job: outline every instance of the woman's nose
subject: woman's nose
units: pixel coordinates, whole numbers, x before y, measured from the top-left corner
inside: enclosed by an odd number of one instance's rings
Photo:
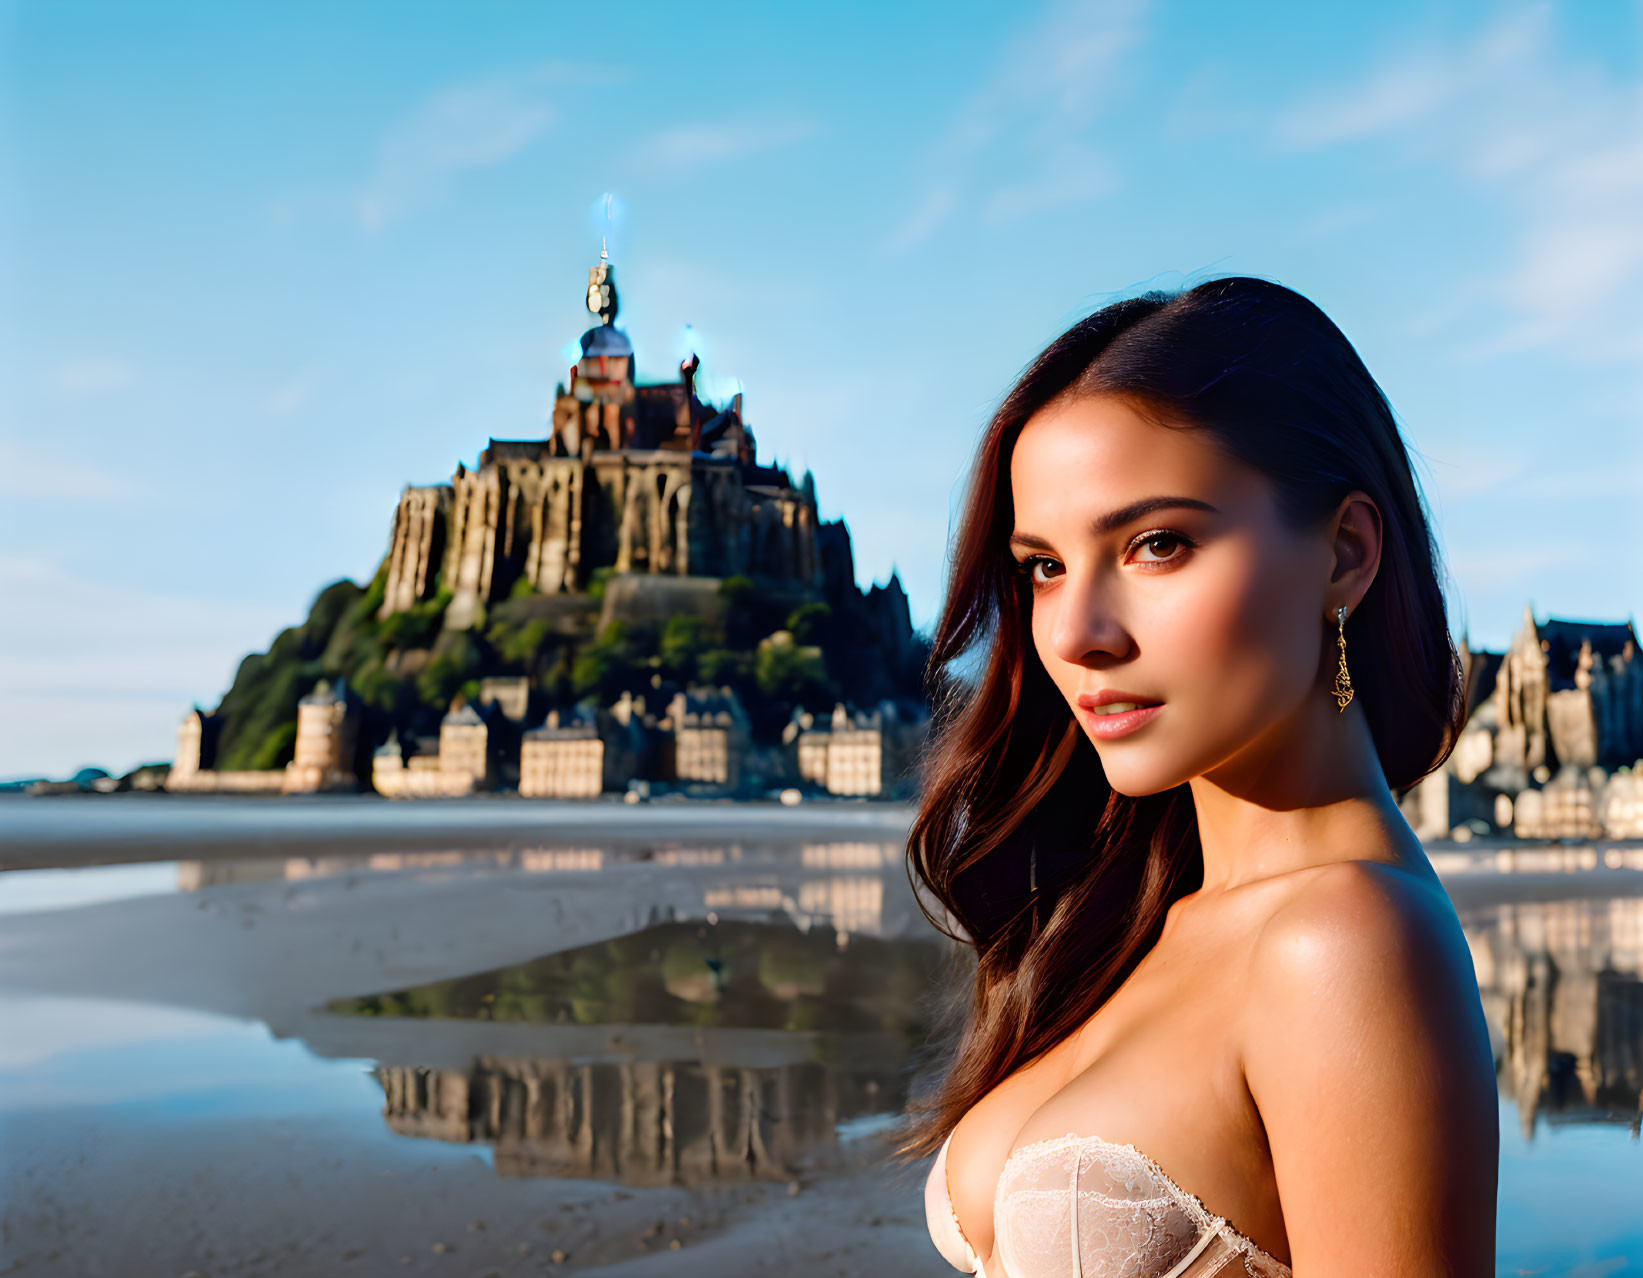
[[[1115,614],[1110,596],[1096,582],[1075,583],[1070,574],[1057,594],[1049,638],[1051,648],[1055,656],[1068,663],[1089,664],[1092,660],[1109,659],[1126,656],[1132,645],[1128,632]]]

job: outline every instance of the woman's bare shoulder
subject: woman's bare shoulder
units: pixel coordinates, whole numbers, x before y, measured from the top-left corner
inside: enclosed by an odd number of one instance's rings
[[[1315,978],[1322,963],[1345,974],[1355,968],[1379,969],[1390,959],[1416,955],[1431,959],[1433,947],[1449,961],[1471,961],[1454,912],[1440,884],[1427,874],[1389,862],[1365,859],[1339,861],[1290,873],[1255,934],[1250,953],[1255,982],[1284,982],[1297,976]]]
[[[1327,1267],[1341,1256],[1351,1256],[1370,1272],[1490,1272],[1498,1133],[1494,1067],[1469,947],[1441,885],[1382,862],[1350,861],[1319,867],[1297,879],[1254,937],[1241,1042],[1245,1079],[1267,1134],[1296,1270]]]

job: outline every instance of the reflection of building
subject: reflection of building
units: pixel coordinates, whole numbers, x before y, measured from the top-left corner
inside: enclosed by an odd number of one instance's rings
[[[714,1181],[790,1177],[804,1153],[837,1145],[836,1125],[841,1119],[898,1108],[904,1101],[902,1071],[892,1065],[854,1069],[809,1063],[754,1067],[686,1061],[599,1063],[481,1057],[466,1071],[382,1065],[375,1073],[384,1090],[384,1116],[390,1128],[402,1135],[494,1144],[496,1170],[505,1175],[609,1178],[632,1184],[701,1184]]]
[[[255,793],[311,793],[321,791],[358,789],[354,760],[358,721],[357,707],[340,678],[335,688],[323,679],[298,702],[292,760],[283,768],[218,771],[214,766],[221,716],[192,709],[179,726],[177,754],[164,788],[179,792]]]
[[[917,750],[927,720],[910,718],[899,712],[896,703],[887,699],[870,712],[852,712],[839,702],[828,719],[819,719],[799,710],[784,729],[783,740],[795,746],[799,780],[815,783],[830,793],[844,795],[876,795],[897,789]]]
[[[468,868],[483,872],[514,871],[527,874],[592,871],[629,860],[642,860],[657,867],[712,872],[681,882],[665,913],[680,917],[739,916],[766,920],[772,915],[785,915],[801,928],[827,924],[840,932],[885,936],[898,931],[900,915],[887,921],[885,875],[902,880],[902,846],[896,843],[842,842],[801,845],[797,863],[785,847],[780,858],[766,861],[752,857],[743,845],[693,844],[646,846],[627,854],[594,847],[539,847],[489,851],[461,850],[247,858],[179,862],[178,887],[185,891],[238,882],[323,879],[343,875]]]
[[[1637,1122],[1643,1100],[1643,898],[1503,904],[1467,921],[1466,929],[1492,1034],[1497,1040],[1497,1067],[1502,1093],[1516,1100],[1525,1136],[1532,1136],[1536,1116]]]
[[[527,873],[544,873],[598,870],[605,864],[606,854],[602,849],[565,847],[491,851],[456,850],[404,853],[381,852],[310,857],[262,857],[178,862],[178,889],[188,891],[237,883],[323,879],[345,875],[439,869],[516,870]]]
[[[1423,838],[1454,836],[1463,838],[1494,829],[1508,829],[1525,838],[1643,837],[1638,773],[1643,767],[1643,668],[1632,623],[1601,623],[1550,618],[1539,623],[1527,607],[1523,623],[1505,653],[1473,652],[1460,645],[1467,676],[1468,722],[1444,766],[1414,786],[1402,803],[1413,828]]]

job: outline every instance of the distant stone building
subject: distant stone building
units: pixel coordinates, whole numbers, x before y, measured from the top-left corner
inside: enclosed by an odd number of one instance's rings
[[[1643,767],[1643,666],[1633,625],[1552,618],[1537,623],[1531,606],[1506,652],[1471,652],[1463,639],[1461,651],[1467,674],[1468,721],[1445,765],[1419,783],[1404,798],[1405,814],[1420,837],[1469,836],[1482,830],[1508,830],[1523,838],[1630,837],[1643,831],[1637,803],[1639,769]]]
[[[480,682],[478,701],[481,705],[494,707],[506,719],[516,725],[522,725],[528,717],[531,689],[530,680],[522,676],[484,677]]]
[[[494,780],[491,747],[491,725],[487,716],[472,704],[459,699],[441,721],[439,753],[441,770],[461,774],[470,778],[472,789],[488,789]]]
[[[602,321],[581,338],[581,356],[557,394],[547,439],[490,440],[473,472],[459,464],[449,484],[404,489],[394,521],[382,617],[404,610],[442,587],[452,592],[444,623],[448,628],[470,628],[482,608],[523,581],[545,596],[582,590],[594,569],[607,565],[618,574],[719,578],[733,574],[788,582],[803,592],[815,592],[824,584],[813,479],[795,487],[784,470],[756,463],[754,435],[744,420],[741,394],[717,411],[695,395],[696,357],[681,364],[677,382],[636,384],[633,348],[617,326],[613,289],[597,311]],[[600,266],[601,282],[613,284],[613,268]]]
[[[372,787],[387,797],[458,797],[494,787],[496,774],[492,735],[496,714],[488,704],[477,707],[458,697],[441,722],[437,741],[391,734],[389,741],[374,752],[372,762]]]
[[[378,793],[391,798],[461,797],[473,792],[472,776],[455,770],[447,772],[441,768],[438,738],[420,738],[409,734],[403,737],[395,730],[384,745],[374,750],[372,762],[372,786]]]
[[[218,771],[214,766],[220,718],[193,708],[179,724],[177,753],[164,787],[171,792],[243,793],[308,793],[359,788],[354,763],[358,724],[357,706],[347,693],[345,681],[339,680],[335,688],[322,679],[310,693],[299,699],[293,759],[282,769]]]
[[[550,710],[544,725],[524,733],[521,750],[519,793],[523,797],[596,798],[606,787],[606,749],[594,716],[568,711]]]
[[[294,758],[287,766],[286,792],[306,793],[329,790],[351,790],[359,788],[354,759],[358,725],[357,706],[348,698],[345,682],[340,679],[334,688],[322,679],[311,692],[299,700]]]
[[[1524,620],[1501,661],[1494,692],[1497,704],[1495,767],[1521,777],[1525,785],[1539,767],[1555,768],[1561,765],[1619,767],[1643,755],[1643,664],[1638,661],[1638,640],[1632,624],[1577,621],[1553,618],[1537,623],[1531,608],[1526,608]]]
[[[899,788],[914,759],[927,724],[927,716],[916,718],[907,715],[888,699],[871,711],[851,711],[842,703],[837,703],[830,717],[821,720],[799,710],[784,730],[783,741],[793,746],[799,780],[810,782],[835,795],[874,796]]]
[[[675,694],[658,726],[666,737],[667,779],[733,788],[741,784],[744,759],[752,742],[748,719],[739,697],[729,685],[715,689],[695,687]]]
[[[1602,838],[1605,833],[1597,801],[1608,779],[1601,768],[1584,769],[1571,763],[1559,769],[1542,788],[1526,788],[1516,796],[1513,805],[1512,831],[1521,838]]]
[[[1609,777],[1597,799],[1598,822],[1609,838],[1643,838],[1643,765],[1618,771]]]

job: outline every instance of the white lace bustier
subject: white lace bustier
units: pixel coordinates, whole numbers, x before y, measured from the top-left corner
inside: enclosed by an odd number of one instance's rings
[[[1133,1146],[1072,1134],[1028,1144],[1012,1151],[1001,1172],[994,1198],[995,1260],[1004,1272],[987,1275],[960,1229],[945,1186],[945,1142],[926,1186],[927,1219],[935,1245],[955,1267],[988,1278],[1116,1278],[1290,1278],[1291,1270],[1206,1208],[1200,1200],[1174,1183],[1150,1158]]]

